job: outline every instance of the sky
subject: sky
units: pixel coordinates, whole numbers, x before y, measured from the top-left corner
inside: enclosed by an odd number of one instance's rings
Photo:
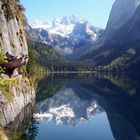
[[[78,16],[87,20],[92,24],[98,27],[105,28],[108,20],[110,11],[113,4],[115,0],[21,0],[21,2],[25,8],[26,9],[26,13],[25,13],[28,19],[29,23],[33,23],[32,22],[37,20],[46,21],[48,20],[51,21],[56,17],[60,17],[74,15]]]

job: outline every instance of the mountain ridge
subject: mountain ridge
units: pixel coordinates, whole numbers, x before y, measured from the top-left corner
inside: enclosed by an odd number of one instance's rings
[[[132,18],[135,13],[137,8],[140,4],[140,0],[116,0],[113,5],[111,10],[107,25],[105,32],[105,45],[110,45],[112,42],[112,34],[114,34],[119,28],[125,24]]]
[[[140,36],[140,29],[139,27],[140,21],[139,17],[140,13],[140,6],[137,6],[137,7],[133,15],[125,22],[115,29],[112,29],[107,38],[105,38],[105,44],[100,47],[95,48],[91,51],[87,53],[80,58],[80,60],[84,60],[86,59],[95,63],[95,66],[97,70],[110,71],[118,71],[116,72],[127,71],[131,72],[134,71],[139,71],[140,67],[139,68],[140,60],[139,54],[140,50],[139,46]],[[111,11],[115,10],[113,5],[113,7]],[[138,4],[140,4],[140,1],[138,1]],[[108,29],[107,28],[105,32],[107,32]],[[115,4],[116,2],[119,0],[116,0]],[[133,1],[134,3],[137,1]],[[113,27],[110,28],[114,28],[114,25]]]
[[[80,56],[83,51],[80,50],[84,50],[84,51],[91,47],[96,43],[97,43],[98,38],[100,37],[103,31],[101,28],[91,25],[88,21],[73,15],[69,17],[66,16],[61,18],[59,17],[55,19],[52,23],[48,22],[40,22],[34,23],[31,25],[33,29],[40,37],[45,43],[55,47],[54,48],[59,52],[59,53],[67,58],[74,58],[74,59],[78,56]]]

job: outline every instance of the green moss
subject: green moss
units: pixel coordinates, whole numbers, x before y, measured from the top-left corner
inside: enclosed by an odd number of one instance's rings
[[[8,62],[7,59],[6,55],[0,50],[0,63],[7,63]],[[4,68],[0,66],[0,74],[5,72],[5,68]]]
[[[26,74],[27,73],[27,69],[25,65],[21,66],[18,70],[19,74]]]
[[[30,79],[29,81],[28,77],[23,77],[22,81],[20,82],[18,78],[14,78],[15,77],[11,78],[1,78],[0,81],[0,90],[4,96],[8,99],[9,102],[12,102],[14,98],[14,93],[13,95],[12,89],[15,88],[17,92],[18,90],[19,92],[19,84],[23,86],[21,88],[22,90],[23,95],[24,93],[28,93],[27,91],[27,87],[30,86],[31,86]]]
[[[26,77],[24,77],[23,80],[25,83],[26,84],[30,85],[30,82],[28,78]]]
[[[23,78],[23,83],[22,92],[23,94],[28,93],[27,91],[27,87],[30,86],[30,82],[28,78],[26,77]]]
[[[0,74],[5,72],[4,67],[3,69],[0,65]]]
[[[15,89],[18,90],[19,81],[17,79],[13,78],[3,78],[5,79],[0,79],[0,90],[4,96],[9,100],[7,101],[11,101],[9,102],[13,101],[14,96],[12,92],[11,91],[12,87],[13,87],[17,88]]]
[[[2,63],[6,63],[7,62],[7,58],[5,54],[1,51],[0,52],[0,62]]]

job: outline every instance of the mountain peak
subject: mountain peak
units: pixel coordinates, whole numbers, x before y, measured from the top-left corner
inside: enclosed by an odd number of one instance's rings
[[[61,16],[55,17],[55,18],[52,22],[48,21],[45,21],[37,20],[32,23],[31,22],[31,27],[34,28],[41,28],[45,29],[50,28],[55,26],[64,25],[72,25],[77,23],[81,23],[88,22],[88,21],[84,19],[79,17],[80,16],[70,15],[72,16],[68,16],[60,17]]]
[[[36,28],[34,29],[39,28],[43,28],[44,29],[52,27],[51,26],[51,22],[50,21],[46,21],[36,20],[34,22],[30,24],[32,28]]]
[[[61,19],[61,17],[57,17],[53,20],[52,24],[53,26],[57,26],[61,24],[62,17]]]
[[[51,45],[55,47],[57,51],[64,55],[64,56],[68,55],[72,55],[75,52],[79,53],[80,50],[81,52],[81,53],[86,49],[94,45],[92,44],[98,39],[100,32],[101,29],[96,27],[92,25],[86,20],[74,15],[70,15],[72,16],[57,17],[54,19],[52,23],[48,22],[35,22],[38,24],[33,24],[33,28],[39,27],[36,31],[38,34],[46,43]],[[40,30],[40,28],[42,29],[44,30]]]

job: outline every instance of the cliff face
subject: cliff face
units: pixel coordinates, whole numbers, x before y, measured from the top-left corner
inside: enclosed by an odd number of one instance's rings
[[[18,56],[20,54],[28,55],[28,49],[24,33],[24,28],[22,24],[23,17],[20,17],[22,13],[20,15],[18,14],[22,11],[19,11],[21,7],[18,6],[20,6],[16,0],[0,0],[0,49],[5,53],[9,52],[8,53],[13,56]]]
[[[35,93],[34,88],[30,86],[30,83],[27,78],[23,78],[21,75],[15,78],[7,79],[3,79],[1,80],[9,82],[14,83],[13,85],[9,84],[10,86],[8,88],[9,91],[0,91],[0,126],[5,126],[14,121],[14,120],[24,107],[30,104],[34,103],[35,99]]]
[[[26,20],[23,13],[24,9],[20,3],[19,0],[0,0],[0,68],[4,68],[5,66],[4,72],[5,74],[9,74],[10,75],[14,73],[11,78],[8,76],[0,74],[0,126],[5,126],[11,122],[12,122],[25,106],[33,102],[35,98],[35,94],[34,90],[29,81],[28,78],[18,74],[17,71],[19,67],[26,64],[28,59],[28,49],[24,31],[24,23]],[[6,59],[6,61],[1,60],[1,55],[5,55],[4,59]]]
[[[24,9],[19,0],[0,0],[0,59],[4,54],[6,58],[3,59],[7,59],[6,62],[1,59],[0,60],[0,67],[5,68],[5,73],[9,75],[12,75],[14,70],[27,63],[28,59],[28,49],[26,40],[25,35],[25,31],[24,26],[26,22],[26,19],[24,15]]]
[[[103,68],[104,70],[119,71],[117,72],[124,71],[138,72],[140,69],[140,42],[140,17],[140,0],[116,0],[111,11],[110,17],[108,23],[106,30],[105,37],[105,41],[103,46],[94,50],[88,54],[87,54],[82,58],[91,59],[96,63],[95,65],[101,66],[105,67]]]
[[[137,8],[140,4],[140,0],[116,0],[113,5],[110,15],[106,29],[105,38],[105,44],[110,44],[112,41],[112,34],[113,34],[122,26],[131,19],[134,14],[135,13]]]
[[[109,43],[117,44],[119,45],[126,44],[138,41],[139,43],[140,37],[140,26],[139,28],[140,22],[140,6],[138,6],[135,13],[134,14],[126,23],[121,26],[114,32],[112,32],[111,40],[110,40],[111,42]],[[134,43],[133,45],[135,45]]]

